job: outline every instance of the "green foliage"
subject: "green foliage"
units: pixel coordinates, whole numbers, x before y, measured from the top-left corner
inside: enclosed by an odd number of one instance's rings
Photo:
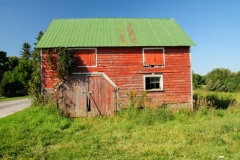
[[[240,145],[240,123],[239,114],[234,113],[229,110],[201,109],[195,112],[191,112],[184,110],[174,113],[170,110],[161,108],[155,109],[147,109],[135,111],[129,109],[123,110],[116,116],[112,117],[92,118],[77,118],[73,119],[67,118],[58,113],[56,106],[41,106],[37,107],[31,107],[7,117],[0,119],[0,159],[80,159],[110,159],[218,159],[219,156],[223,156],[227,159],[240,159],[239,151]],[[129,112],[135,112],[133,117]]]
[[[9,71],[12,71],[15,67],[19,65],[19,60],[21,59],[15,56],[8,56],[7,59],[8,57],[7,66]]]
[[[28,59],[31,54],[31,46],[27,43],[25,42],[22,49],[21,54],[23,58],[21,59],[15,56],[11,56],[7,57],[5,52],[0,52],[0,94],[7,97],[12,96],[21,95],[25,95],[26,93],[27,92],[23,91],[28,89],[28,82],[29,82],[31,78],[32,68],[32,61]],[[23,90],[17,93],[16,91],[19,90]]]
[[[118,116],[126,118],[130,120],[130,121],[134,121],[136,124],[141,125],[152,125],[156,122],[165,122],[174,120],[174,115],[172,111],[173,110],[161,108],[150,109],[144,108],[145,109],[137,108],[133,108],[129,107],[122,110],[118,113]]]
[[[18,66],[14,68],[13,73],[16,77],[16,79],[17,79],[26,87],[27,87],[29,82],[31,78],[31,76],[33,69],[32,61],[26,59],[22,59],[19,61],[19,65]]]
[[[128,97],[130,101],[130,106],[128,107],[133,108],[134,108],[136,104],[136,99],[137,91],[127,91],[129,92],[125,92],[125,93]]]
[[[13,82],[7,82],[7,83],[3,85],[2,89],[3,89],[2,95],[6,97],[10,97],[17,96],[17,92],[15,91],[20,90],[24,90],[24,85],[20,82],[17,80]],[[24,95],[26,94],[24,91],[23,94],[20,95]]]
[[[7,59],[8,61],[7,57],[7,53],[3,51],[0,51],[0,82],[3,76],[5,71],[6,72],[8,70],[7,63]]]
[[[56,76],[61,80],[65,80],[76,68],[76,62],[75,58],[69,49],[65,48],[56,48],[50,51],[46,49],[46,60],[49,64],[52,70],[56,71]],[[30,92],[33,96],[32,102],[35,105],[43,104],[45,101],[43,96],[41,92],[41,58],[40,49],[34,48],[31,58],[33,62],[33,72],[31,76],[31,80],[29,84],[30,86]],[[37,42],[33,44],[37,45],[37,44],[43,35],[43,31],[40,31],[37,38]],[[54,57],[53,53],[57,53],[58,58],[57,59]]]
[[[196,88],[201,88],[202,85],[205,84],[205,77],[202,76],[198,74],[192,73],[192,79],[193,87]]]
[[[211,91],[229,92],[233,92],[238,91],[240,83],[240,74],[238,73],[234,73],[229,70],[230,69],[221,68],[218,68],[214,69],[206,75],[206,81],[207,89]]]
[[[32,102],[34,105],[38,105],[43,104],[44,100],[41,91],[41,53],[40,49],[38,49],[35,47],[33,52],[32,53],[31,57],[33,65],[33,71],[31,75],[31,79],[29,83],[30,88],[29,92],[32,96]],[[44,32],[40,31],[37,38],[35,38],[39,41],[43,35],[43,33]],[[38,42],[34,43],[36,46]]]
[[[124,93],[128,96],[128,97],[130,101],[130,103],[129,107],[132,108],[142,108],[146,107],[144,103],[147,97],[147,93],[146,91],[142,92],[141,93],[137,98],[138,92],[136,91],[128,91]]]
[[[0,96],[4,95],[4,93],[7,87],[8,88],[10,89],[14,87],[9,84],[6,86],[3,85],[2,80],[4,76],[4,72],[5,73],[8,71],[12,71],[18,64],[19,59],[17,57],[13,56],[9,56],[8,58],[6,52],[0,51]],[[8,95],[14,91],[10,91],[7,93],[9,93]],[[19,84],[20,83],[15,83],[15,85],[18,84]],[[14,85],[13,83],[12,85]],[[18,86],[20,85],[16,85]]]
[[[77,65],[76,59],[75,58],[72,52],[72,51],[67,48],[58,48],[58,54],[57,67],[56,71],[57,73],[57,77],[61,80],[66,80],[72,72],[76,69]]]
[[[56,71],[56,77],[61,80],[66,80],[69,76],[77,67],[77,63],[76,59],[73,54],[71,49],[66,48],[55,48],[52,50],[45,50],[46,54],[46,59],[45,59],[48,63],[52,70]],[[57,53],[57,58],[53,55],[56,53]]]
[[[36,46],[38,42],[39,42],[42,37],[44,33],[41,31],[38,33],[38,37],[36,38],[37,40],[36,44],[35,42],[34,45]],[[36,49],[36,48],[35,47],[35,49]]]
[[[211,92],[195,91],[193,95],[194,104],[193,104],[195,109],[197,109],[203,106],[207,107],[208,108],[225,109],[230,108],[238,103],[238,98],[237,100],[238,95],[236,94],[229,94],[221,92],[219,93],[215,92]]]
[[[20,51],[20,54],[21,58],[29,59],[31,56],[31,47],[29,43],[25,42],[24,43],[22,47],[22,51]]]
[[[32,68],[32,62],[26,59],[22,59],[19,61],[19,65],[16,67],[15,67],[13,71],[9,71],[5,72],[0,85],[1,85],[2,93],[5,96],[15,96],[16,94],[16,90],[27,90],[28,88],[28,84],[31,78]]]

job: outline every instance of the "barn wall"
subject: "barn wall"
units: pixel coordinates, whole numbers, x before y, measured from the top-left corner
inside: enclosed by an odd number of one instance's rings
[[[97,48],[97,67],[80,68],[75,72],[103,72],[119,87],[118,98],[119,103],[124,105],[128,100],[126,93],[128,91],[138,91],[140,94],[144,89],[143,74],[162,73],[164,82],[163,80],[164,91],[150,91],[147,93],[148,97],[155,101],[160,103],[164,102],[169,103],[191,103],[191,81],[190,74],[191,72],[189,47],[165,47],[165,66],[155,68],[143,67],[142,47],[135,47],[115,48],[112,47],[108,48]],[[55,73],[51,70],[47,63],[43,58],[42,69],[43,67],[43,88],[52,88],[59,83],[55,77]],[[43,50],[43,57],[45,57],[46,55]]]

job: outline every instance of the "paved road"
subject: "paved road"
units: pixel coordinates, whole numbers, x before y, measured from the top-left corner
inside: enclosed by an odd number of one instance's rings
[[[7,116],[16,112],[24,109],[30,106],[31,102],[32,101],[28,98],[24,98],[26,99],[15,100],[3,102],[0,102],[0,118],[6,117]]]

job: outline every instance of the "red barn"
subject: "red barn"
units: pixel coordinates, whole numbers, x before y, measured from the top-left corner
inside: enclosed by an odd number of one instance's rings
[[[123,106],[129,103],[129,98],[126,93],[133,91],[139,94],[146,90],[149,103],[169,104],[179,106],[192,106],[191,58],[190,47],[195,45],[194,43],[177,23],[174,19],[138,19],[116,18],[96,18],[92,19],[54,19],[37,45],[37,48],[42,48],[42,89],[48,92],[56,92],[59,108],[72,117],[87,116],[112,115]],[[46,60],[46,52],[58,47],[67,47],[71,50],[78,62],[78,68],[69,78],[66,82],[60,82],[55,76],[55,72],[50,69],[49,64]],[[56,52],[54,57],[57,58]]]

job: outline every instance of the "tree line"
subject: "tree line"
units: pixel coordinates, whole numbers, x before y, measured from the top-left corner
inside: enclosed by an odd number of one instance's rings
[[[36,48],[37,43],[43,35],[43,31],[40,31],[37,38],[36,37],[37,41],[34,45],[34,49],[32,51],[31,46],[28,42],[23,43],[22,49],[20,52],[20,58],[15,56],[7,56],[7,53],[3,51],[0,51],[0,96],[11,97],[16,96],[25,95],[29,93],[32,94],[41,93],[41,79],[40,75],[41,71],[41,61],[40,50]]]
[[[210,91],[227,92],[240,92],[240,71],[236,72],[232,72],[231,70],[224,68],[216,68],[214,69],[203,76],[199,75],[200,74],[193,73],[192,80],[194,89],[195,88],[205,88],[205,89]]]

